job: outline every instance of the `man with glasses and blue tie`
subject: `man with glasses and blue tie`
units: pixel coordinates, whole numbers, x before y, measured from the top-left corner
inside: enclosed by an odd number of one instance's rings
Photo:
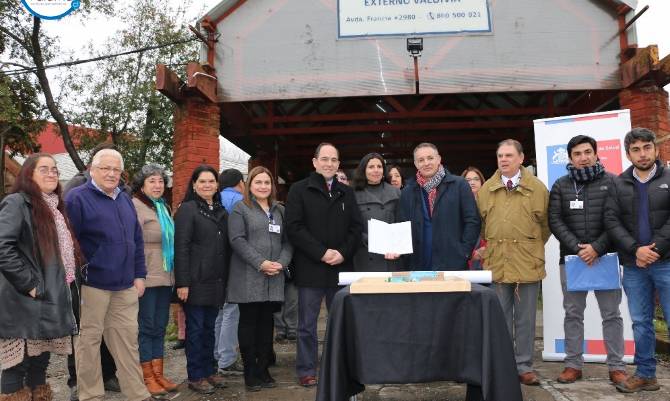
[[[91,179],[83,185],[73,189],[66,195],[65,203],[72,228],[88,264],[82,271],[80,318],[80,334],[75,344],[77,380],[80,401],[104,399],[104,391],[100,360],[100,343],[103,336],[116,364],[122,393],[130,401],[153,400],[145,385],[139,363],[138,334],[138,322],[139,298],[143,295],[146,272],[142,231],[131,199],[119,187],[123,164],[122,155],[115,150],[105,149],[100,151],[93,157],[90,170]]]
[[[502,306],[509,332],[514,341],[516,362],[520,383],[527,385],[539,385],[540,383],[532,368],[533,360],[537,300],[541,281],[546,277],[544,261],[544,246],[550,235],[548,223],[548,208],[549,194],[545,185],[528,170],[522,166],[524,155],[521,143],[513,139],[508,139],[499,143],[496,154],[498,169],[479,191],[477,199],[482,222],[481,237],[488,242],[483,257],[486,261],[485,269],[492,271],[493,285]]]

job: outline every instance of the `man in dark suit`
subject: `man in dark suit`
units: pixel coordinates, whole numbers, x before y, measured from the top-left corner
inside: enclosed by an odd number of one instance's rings
[[[294,247],[293,266],[295,270],[295,283],[298,288],[298,329],[296,369],[300,385],[307,387],[316,385],[316,368],[318,357],[318,342],[316,328],[322,300],[325,296],[327,309],[329,308],[333,297],[338,289],[338,272],[353,270],[352,259],[361,237],[362,224],[360,215],[352,188],[342,184],[335,178],[339,165],[339,153],[331,143],[321,143],[316,149],[313,161],[314,171],[306,178],[294,184],[289,191],[286,209],[287,233]]]

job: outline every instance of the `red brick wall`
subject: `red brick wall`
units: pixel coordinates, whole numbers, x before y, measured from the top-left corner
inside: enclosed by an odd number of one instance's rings
[[[632,127],[642,127],[650,129],[656,133],[659,142],[660,154],[660,158],[665,161],[670,160],[670,110],[668,98],[668,93],[664,89],[654,85],[642,86],[644,87],[624,89],[620,92],[619,96],[620,104],[622,109],[630,109],[631,113]]]
[[[174,126],[173,185],[173,211],[182,200],[187,188],[192,171],[201,164],[207,164],[219,171],[219,145],[220,123],[220,110],[218,104],[211,103],[196,97],[190,97],[176,106],[174,121]]]

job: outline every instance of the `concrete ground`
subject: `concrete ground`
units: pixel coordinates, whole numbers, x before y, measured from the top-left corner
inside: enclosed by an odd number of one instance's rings
[[[536,345],[535,368],[541,379],[541,386],[537,387],[522,386],[524,401],[670,401],[670,365],[667,358],[659,363],[657,375],[662,388],[655,392],[645,392],[629,395],[618,393],[608,380],[606,366],[599,364],[588,364],[584,371],[584,379],[574,384],[568,385],[559,384],[555,380],[563,368],[562,363],[541,361],[542,338],[537,338]],[[231,376],[228,382],[228,387],[208,396],[200,396],[191,392],[185,384],[181,384],[179,391],[170,395],[169,399],[178,401],[315,401],[315,388],[307,389],[296,384],[294,369],[295,359],[295,344],[291,343],[275,344],[278,360],[277,366],[270,369],[278,384],[276,388],[253,393],[245,391],[242,376]],[[450,382],[440,382],[408,385],[367,386],[367,390],[356,398],[360,401],[426,401],[430,400],[461,401],[465,400],[465,386]],[[69,390],[66,384],[67,372],[64,356],[53,356],[49,372],[49,381],[54,389],[56,401],[67,401],[69,397]],[[166,375],[176,381],[183,381],[186,376],[185,359],[183,350],[174,351],[167,343],[166,348]],[[125,400],[121,394],[107,392],[105,400]],[[325,330],[325,318],[321,318],[319,329],[322,338]],[[628,372],[633,373],[634,367],[629,365]],[[543,330],[538,326],[537,332],[540,336]],[[543,320],[538,316],[538,323]]]

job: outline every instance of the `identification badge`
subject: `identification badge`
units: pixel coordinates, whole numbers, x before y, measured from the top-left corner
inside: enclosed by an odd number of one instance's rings
[[[281,226],[279,225],[270,223],[269,226],[269,232],[274,233],[280,234],[281,232]]]
[[[583,209],[583,201],[577,200],[573,201],[570,201],[570,209]]]

